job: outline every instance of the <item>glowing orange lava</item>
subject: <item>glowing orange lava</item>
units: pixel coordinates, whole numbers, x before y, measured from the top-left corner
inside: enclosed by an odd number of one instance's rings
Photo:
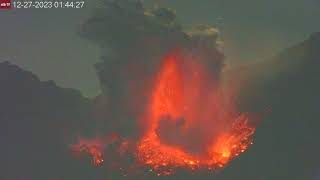
[[[103,149],[104,149],[101,142],[97,140],[86,140],[82,139],[78,144],[72,145],[71,149],[76,153],[78,154],[82,153],[86,153],[90,155],[92,158],[92,163],[96,166],[101,166],[104,160],[103,157]]]
[[[84,154],[88,154],[92,159],[92,161],[93,165],[97,166],[101,166],[103,164],[104,160],[104,152],[106,147],[111,144],[118,140],[119,138],[117,134],[112,134],[103,138],[87,139],[83,139],[85,138],[80,139],[78,143],[76,144],[71,145],[71,150],[78,155],[84,153]]]
[[[197,61],[192,57],[183,56],[175,54],[171,54],[165,58],[164,62],[157,79],[151,96],[148,114],[145,121],[149,125],[147,131],[138,144],[137,149],[137,160],[148,166],[159,175],[168,175],[173,173],[176,168],[184,168],[193,170],[204,168],[211,170],[217,169],[223,167],[231,160],[246,150],[252,143],[252,138],[255,128],[249,125],[247,114],[239,114],[236,110],[230,99],[226,98],[229,94],[225,92],[219,87],[218,80],[210,74],[210,69]]]

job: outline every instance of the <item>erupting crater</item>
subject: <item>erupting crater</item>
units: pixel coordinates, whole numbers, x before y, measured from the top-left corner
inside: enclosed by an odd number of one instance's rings
[[[148,107],[148,111],[144,121],[147,126],[147,130],[137,145],[137,160],[141,163],[149,167],[159,175],[169,175],[179,168],[195,170],[204,168],[210,170],[215,170],[223,167],[234,158],[246,150],[252,143],[252,136],[256,129],[248,123],[250,117],[246,114],[242,114],[237,111],[232,101],[231,94],[221,87],[219,80],[215,75],[211,73],[211,67],[192,56],[187,56],[180,53],[170,53],[164,60],[158,75],[155,80]]]
[[[193,171],[200,170],[216,170],[222,168],[226,165],[233,159],[248,149],[252,142],[252,137],[255,131],[255,127],[249,123],[249,115],[239,113],[236,108],[232,99],[232,93],[222,86],[219,77],[220,73],[220,68],[216,68],[215,64],[211,64],[210,60],[196,59],[194,55],[185,55],[193,53],[188,53],[174,52],[165,57],[158,73],[153,82],[154,85],[151,91],[148,104],[146,108],[146,114],[141,118],[146,130],[138,140],[132,140],[124,139],[115,134],[109,135],[105,138],[91,139],[93,140],[82,139],[79,143],[72,146],[74,152],[84,152],[92,157],[93,164],[97,166],[115,164],[122,171],[128,162],[128,167],[136,166],[140,168],[145,167],[159,175],[171,175],[178,169],[185,169]],[[110,156],[108,160],[104,159],[104,152]],[[129,157],[133,157],[133,161],[129,160]]]

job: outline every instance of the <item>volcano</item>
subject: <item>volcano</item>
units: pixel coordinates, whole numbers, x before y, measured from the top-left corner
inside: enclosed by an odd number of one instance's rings
[[[249,123],[250,117],[248,114],[238,112],[234,104],[231,91],[224,88],[219,77],[220,72],[212,71],[209,60],[198,57],[195,53],[184,50],[175,50],[164,57],[161,64],[158,72],[153,81],[153,86],[149,95],[149,102],[146,107],[145,113],[141,118],[143,133],[138,139],[130,140],[123,138],[107,138],[113,141],[95,140],[81,140],[79,144],[73,146],[74,151],[83,152],[91,155],[93,159],[93,164],[98,166],[105,162],[102,157],[105,149],[113,149],[114,152],[107,151],[114,156],[133,157],[135,164],[143,169],[148,168],[151,172],[155,172],[158,176],[174,174],[177,169],[185,169],[193,171],[202,170],[211,171],[215,171],[224,167],[233,159],[248,149],[253,142],[252,137],[255,131],[255,127]],[[113,153],[116,152],[127,152],[125,156],[121,153]],[[119,163],[117,167],[123,168]]]
[[[94,138],[90,142],[88,139],[82,140],[75,150],[89,154],[93,157],[93,165],[113,166],[116,161],[116,169],[135,169],[145,174],[151,172],[157,175],[171,175],[179,169],[196,172],[204,170],[215,171],[224,167],[233,159],[246,150],[252,143],[252,137],[256,129],[251,123],[249,114],[242,113],[235,104],[234,92],[237,88],[226,85],[222,77],[225,63],[225,57],[220,48],[219,31],[214,27],[206,25],[196,25],[189,29],[185,29],[178,21],[175,12],[168,8],[144,8],[140,1],[109,1],[101,10],[86,21],[82,31],[84,37],[95,42],[104,49],[108,49],[96,67],[102,89],[102,96],[107,98],[106,103],[99,108],[103,113],[98,113],[98,119],[102,122],[97,131],[97,136],[113,133],[119,134],[119,138],[113,143],[95,140],[100,138]],[[103,151],[102,154],[96,150]]]

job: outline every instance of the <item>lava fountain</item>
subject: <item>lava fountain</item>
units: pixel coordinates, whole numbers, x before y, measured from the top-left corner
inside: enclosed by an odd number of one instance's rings
[[[201,170],[215,170],[220,169],[227,165],[230,161],[248,149],[252,142],[252,137],[255,131],[255,127],[249,123],[249,115],[244,113],[239,113],[236,108],[233,101],[232,94],[221,83],[219,76],[222,73],[213,68],[217,66],[199,55],[191,55],[192,52],[175,51],[166,56],[163,60],[160,69],[153,82],[153,87],[149,96],[149,102],[145,108],[145,113],[142,119],[144,132],[138,139],[133,139],[129,140],[116,135],[108,135],[107,138],[101,138],[90,140],[80,140],[78,144],[72,146],[73,152],[84,152],[92,156],[93,164],[97,166],[104,164],[114,164],[114,159],[116,159],[118,169],[122,170],[126,163],[130,162],[129,167],[135,166],[141,168],[142,170],[146,168],[154,172],[158,175],[171,175],[178,169],[187,169],[192,171]],[[116,157],[109,157],[110,162],[103,157],[105,152]],[[134,161],[128,161],[128,157],[133,157]],[[115,152],[106,152],[110,150]]]
[[[249,117],[248,115],[237,112],[231,98],[231,94],[221,88],[218,78],[210,73],[210,67],[200,61],[193,56],[187,56],[182,53],[176,52],[170,54],[164,58],[162,66],[155,81],[146,115],[144,121],[148,125],[147,130],[138,143],[137,148],[137,160],[141,163],[149,167],[159,175],[165,175],[172,174],[176,168],[184,168],[192,170],[202,169],[215,170],[223,167],[234,158],[247,149],[252,143],[252,136],[255,132],[255,128],[249,124]]]

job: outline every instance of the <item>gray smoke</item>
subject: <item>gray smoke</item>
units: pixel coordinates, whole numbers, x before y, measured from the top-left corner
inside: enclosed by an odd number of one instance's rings
[[[99,45],[102,50],[102,56],[101,61],[96,66],[97,73],[104,93],[99,97],[107,100],[107,103],[101,103],[106,107],[100,108],[105,110],[98,115],[105,124],[101,125],[110,130],[117,131],[126,136],[137,135],[137,129],[143,127],[143,122],[139,121],[145,110],[150,90],[153,85],[154,76],[159,69],[161,63],[161,59],[174,49],[184,49],[182,50],[198,57],[211,71],[213,76],[219,78],[221,70],[223,66],[223,55],[218,48],[218,32],[215,28],[205,25],[196,26],[187,31],[179,23],[176,18],[176,14],[173,10],[166,8],[162,8],[148,9],[144,8],[141,2],[137,0],[104,0],[89,19],[83,25],[81,31],[82,36],[86,37]]]

